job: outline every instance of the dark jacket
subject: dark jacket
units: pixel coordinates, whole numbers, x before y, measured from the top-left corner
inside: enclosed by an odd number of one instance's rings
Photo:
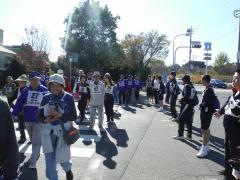
[[[17,172],[19,164],[19,152],[14,128],[13,121],[9,107],[7,103],[0,99],[0,167],[2,168],[4,177],[5,177],[5,180],[12,180],[17,177]]]
[[[193,85],[191,84],[193,83],[188,83],[190,84],[185,84],[183,88],[182,95],[182,97],[180,101],[182,105],[188,104],[192,106],[193,106],[193,103],[194,97],[196,93],[196,91]]]
[[[203,112],[213,113],[215,112],[214,107],[214,101],[216,96],[212,87],[209,87],[205,89],[203,93],[203,97],[202,102],[200,105],[200,110]]]

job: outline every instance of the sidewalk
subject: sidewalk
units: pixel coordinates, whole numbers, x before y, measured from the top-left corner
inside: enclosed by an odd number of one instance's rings
[[[222,165],[223,156],[223,152],[211,151],[209,154],[209,158],[203,159],[199,159],[195,156],[197,152],[197,145],[201,145],[199,141],[200,137],[196,137],[195,134],[192,142],[186,140],[182,141],[178,141],[173,139],[172,137],[177,134],[177,123],[170,121],[168,116],[160,112],[157,112],[145,135],[122,178],[122,179],[135,180],[135,179],[142,180],[171,180],[175,179],[190,180],[213,180],[222,179],[224,178],[217,173],[223,169]],[[196,134],[198,132],[193,132]]]

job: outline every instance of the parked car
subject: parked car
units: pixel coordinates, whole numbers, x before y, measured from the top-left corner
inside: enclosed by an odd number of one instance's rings
[[[217,88],[221,88],[226,89],[227,87],[227,86],[223,81],[216,79],[212,79],[211,82],[212,87]]]

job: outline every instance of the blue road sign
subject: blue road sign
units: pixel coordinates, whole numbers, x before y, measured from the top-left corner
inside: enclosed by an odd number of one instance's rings
[[[206,42],[204,43],[205,49],[203,50],[207,51],[211,51],[212,50],[211,45],[212,47],[212,43],[210,42]]]

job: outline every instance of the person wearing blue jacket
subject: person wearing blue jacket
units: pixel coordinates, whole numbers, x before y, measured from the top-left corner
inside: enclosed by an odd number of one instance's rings
[[[72,165],[71,160],[70,146],[66,144],[66,143],[63,137],[63,132],[61,122],[66,129],[66,130],[70,129],[73,125],[73,121],[76,121],[77,117],[76,109],[73,96],[71,94],[64,91],[65,86],[65,82],[64,77],[58,74],[53,74],[55,75],[50,76],[49,83],[50,93],[44,96],[41,104],[38,116],[41,122],[43,122],[42,127],[42,133],[41,135],[43,152],[45,157],[46,173],[47,178],[51,180],[58,180],[57,169],[57,163],[61,164],[62,168],[66,173],[66,180],[73,180],[73,174],[71,170]]]
[[[131,102],[131,98],[133,86],[133,80],[131,75],[129,75],[127,80],[126,81],[126,92],[127,98],[126,102],[129,104]]]
[[[137,102],[139,99],[139,93],[142,88],[142,84],[139,78],[139,76],[135,76],[135,78],[133,82],[134,89],[135,93],[135,98]]]
[[[124,74],[120,75],[120,79],[117,84],[117,89],[119,92],[119,105],[125,104],[126,103],[125,100],[126,100],[125,98],[126,84],[126,80],[124,79],[124,75],[122,75]]]
[[[40,155],[41,141],[41,124],[38,120],[37,116],[42,99],[45,94],[48,93],[48,89],[44,86],[40,84],[40,80],[41,78],[40,73],[34,71],[34,72],[30,73],[29,78],[30,82],[30,86],[25,88],[17,99],[17,101],[13,109],[12,113],[14,117],[19,116],[23,109],[23,111],[26,128],[31,142],[32,144],[32,153],[30,158],[27,163],[28,167],[31,168],[36,168],[36,163]]]

